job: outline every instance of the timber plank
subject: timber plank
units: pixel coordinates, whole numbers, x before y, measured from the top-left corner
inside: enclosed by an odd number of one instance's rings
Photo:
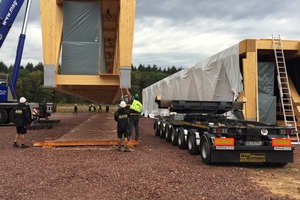
[[[117,140],[83,140],[81,141],[51,141],[37,142],[33,142],[33,146],[36,147],[64,147],[81,146],[111,146],[119,144]],[[135,141],[135,140],[133,141],[129,141],[128,144],[129,147],[132,147],[136,145],[139,145],[139,141]]]

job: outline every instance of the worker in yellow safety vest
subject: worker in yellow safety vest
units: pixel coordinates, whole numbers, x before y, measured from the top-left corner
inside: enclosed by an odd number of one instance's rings
[[[135,140],[137,140],[137,142],[140,138],[138,137],[140,136],[139,131],[139,120],[141,116],[142,108],[142,104],[139,100],[139,95],[137,94],[135,94],[132,96],[129,91],[127,87],[125,90],[127,95],[128,95],[129,102],[128,102],[130,105],[129,109],[130,113],[129,122],[129,138],[133,137],[132,136],[132,130],[134,125],[135,129]]]

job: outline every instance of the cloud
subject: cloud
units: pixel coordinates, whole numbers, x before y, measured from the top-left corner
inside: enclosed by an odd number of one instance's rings
[[[300,1],[288,0],[284,1],[274,0],[270,1],[252,0],[217,0],[213,1],[205,0],[162,0],[158,1],[148,0],[137,0],[133,53],[133,57],[132,61],[134,66],[138,66],[139,64],[150,65],[156,64],[159,67],[187,67],[194,64],[236,44],[245,39],[252,39],[271,38],[272,34],[277,35],[281,35],[283,39],[298,40],[300,35],[297,26],[300,18],[300,14],[297,9],[300,7]],[[29,62],[36,64],[42,61],[42,38],[41,40],[39,1],[33,1],[30,12],[25,45],[22,62],[24,66]],[[18,39],[21,29],[25,4],[23,7],[4,44],[0,50],[0,59],[7,65],[14,63],[15,54],[17,47]]]
[[[39,1],[32,1],[29,13],[28,22],[26,32],[26,36],[25,41],[22,58],[21,65],[25,66],[28,63],[39,64],[37,63],[42,62],[42,43],[40,15],[40,7]],[[8,66],[13,65],[15,62],[16,53],[18,45],[20,34],[21,34],[27,1],[24,1],[23,5],[18,14],[13,25],[10,30],[0,50],[0,61],[2,61]]]
[[[280,34],[283,39],[297,39],[299,32],[293,25],[299,20],[299,15],[296,10],[300,3],[289,0],[284,2],[276,0],[271,2],[263,1],[238,1],[234,0],[212,1],[203,1],[189,0],[185,1],[175,0],[166,0],[156,4],[146,1],[138,1],[137,6],[137,14],[133,54],[133,60],[134,66],[141,62],[144,64],[155,64],[161,67],[174,66],[178,67],[181,66],[186,67],[232,46],[245,39],[252,39],[271,38],[272,34],[276,35]]]

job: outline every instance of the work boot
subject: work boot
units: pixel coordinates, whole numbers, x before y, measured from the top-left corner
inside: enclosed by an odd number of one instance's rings
[[[117,151],[121,151],[121,146],[118,146],[117,149]]]
[[[128,147],[124,147],[124,152],[131,152],[131,151]]]
[[[14,141],[13,146],[14,148],[18,148],[20,146],[15,142]]]
[[[22,143],[21,148],[28,148],[30,147],[24,144],[23,145]]]

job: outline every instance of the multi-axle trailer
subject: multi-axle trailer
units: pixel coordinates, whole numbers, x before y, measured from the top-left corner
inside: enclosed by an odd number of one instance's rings
[[[254,163],[263,163],[269,166],[283,167],[288,163],[293,161],[293,157],[294,147],[292,147],[290,136],[294,135],[294,128],[290,126],[284,127],[271,125],[254,121],[248,121],[244,120],[241,110],[244,103],[236,102],[196,101],[172,100],[163,100],[155,99],[160,108],[168,108],[171,115],[159,117],[154,123],[155,135],[171,143],[175,146],[179,146],[180,149],[188,149],[189,153],[193,155],[200,154],[203,163],[208,164],[229,162],[230,163],[239,163],[243,162]]]

